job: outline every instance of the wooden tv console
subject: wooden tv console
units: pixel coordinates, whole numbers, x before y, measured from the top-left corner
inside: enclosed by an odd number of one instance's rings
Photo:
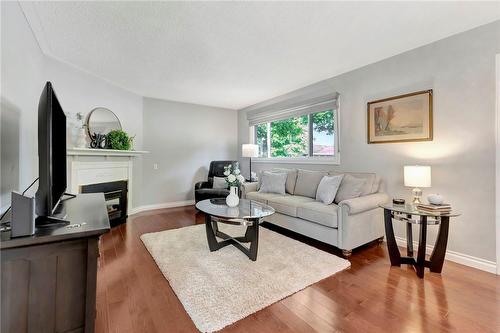
[[[3,239],[0,243],[1,269],[1,332],[94,332],[98,246],[99,237],[110,229],[103,193],[83,194],[62,203],[66,212],[69,225],[49,228],[38,228],[33,236]]]

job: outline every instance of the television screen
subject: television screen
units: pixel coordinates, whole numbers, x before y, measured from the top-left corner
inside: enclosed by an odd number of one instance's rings
[[[37,216],[49,216],[53,215],[61,198],[65,191],[67,185],[66,162],[66,117],[54,91],[51,83],[47,82],[41,95],[39,103],[38,114],[38,144],[39,166],[39,186],[36,196]]]

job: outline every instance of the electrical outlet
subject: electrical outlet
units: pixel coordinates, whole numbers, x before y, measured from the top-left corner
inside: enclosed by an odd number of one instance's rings
[[[159,164],[155,163],[153,165],[154,170],[158,170],[158,165]]]

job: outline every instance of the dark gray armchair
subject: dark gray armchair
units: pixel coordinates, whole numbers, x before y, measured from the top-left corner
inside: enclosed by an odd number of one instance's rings
[[[225,198],[229,193],[229,189],[213,189],[213,177],[224,177],[224,167],[230,164],[234,167],[233,168],[237,167],[238,163],[237,161],[212,161],[210,164],[207,181],[202,181],[195,184],[194,193],[195,191],[195,202],[198,202],[202,200],[214,198]]]

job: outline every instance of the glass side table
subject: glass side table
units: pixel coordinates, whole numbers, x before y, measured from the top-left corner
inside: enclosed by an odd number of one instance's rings
[[[384,210],[385,230],[388,250],[392,266],[400,266],[404,264],[412,265],[415,269],[418,277],[423,278],[425,267],[429,268],[431,272],[441,273],[446,251],[448,236],[450,218],[459,216],[460,214],[453,212],[444,214],[420,211],[412,204],[397,205],[390,203],[380,205]],[[407,256],[401,256],[395,239],[392,220],[400,221],[406,223],[407,243]],[[439,225],[439,230],[435,246],[429,260],[425,259],[426,249],[426,237],[428,225]],[[419,225],[419,241],[417,257],[418,258],[414,259],[413,248],[412,224]]]

